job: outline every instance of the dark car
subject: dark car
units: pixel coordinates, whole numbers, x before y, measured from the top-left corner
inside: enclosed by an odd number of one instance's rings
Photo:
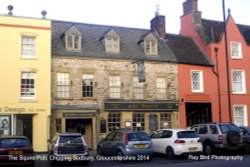
[[[152,142],[149,136],[145,132],[126,130],[116,130],[107,135],[101,142],[99,142],[97,149],[97,153],[100,155],[114,155],[118,157],[122,157],[129,156],[133,158],[131,160],[135,159],[146,160],[151,160],[153,153]]]
[[[243,137],[240,129],[235,124],[231,123],[202,123],[204,124],[200,124],[194,125],[190,128],[197,131],[198,135],[201,139],[203,146],[203,150],[204,154],[211,154],[215,151],[222,150],[237,150],[242,147],[243,143]]]
[[[89,163],[88,159],[89,153],[88,147],[82,134],[80,133],[57,133],[53,138],[48,140],[49,144],[48,153],[48,159],[51,163],[52,165],[56,162],[69,162],[78,161],[83,162],[87,165]]]
[[[238,128],[240,128],[243,134],[243,138],[244,146],[245,151],[250,152],[250,127],[248,126],[241,126]]]
[[[28,138],[24,136],[9,136],[1,135],[0,138],[0,165],[11,165],[9,164],[15,165],[22,164],[26,166],[34,166],[35,159],[34,152],[33,148]]]

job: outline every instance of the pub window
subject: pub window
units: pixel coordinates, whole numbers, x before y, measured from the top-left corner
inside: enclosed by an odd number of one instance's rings
[[[120,98],[121,85],[120,82],[120,76],[116,75],[111,75],[109,78],[109,90],[110,98]]]
[[[161,113],[160,116],[160,127],[161,129],[168,128],[172,128],[172,114],[170,113]]]
[[[144,84],[139,82],[139,77],[137,76],[136,75],[133,79],[134,87],[133,91],[134,89],[134,98],[137,99],[143,99],[144,97]]]
[[[57,97],[64,98],[65,98],[69,97],[70,93],[70,86],[69,73],[57,73]]]
[[[109,113],[108,118],[108,129],[109,131],[113,131],[120,128],[121,120],[121,114],[119,113],[111,113],[113,112]]]
[[[165,99],[166,97],[166,78],[162,77],[158,77],[156,83],[157,81],[157,99]]]
[[[93,89],[94,91],[93,80],[94,76],[91,74],[83,74],[82,79],[82,96],[85,97],[93,97]]]
[[[138,131],[144,131],[145,129],[145,114],[141,113],[137,113],[133,114],[133,130]]]
[[[61,132],[63,131],[61,129],[62,123],[61,119],[56,119],[56,132],[60,133]]]

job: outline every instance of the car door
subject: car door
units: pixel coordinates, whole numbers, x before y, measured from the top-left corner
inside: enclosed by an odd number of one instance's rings
[[[157,153],[161,152],[160,151],[159,146],[160,148],[160,139],[162,135],[163,130],[162,132],[162,130],[159,130],[155,132],[150,136],[153,144],[153,151]]]
[[[111,155],[112,153],[112,141],[114,137],[115,133],[116,132],[112,132],[108,135],[107,136],[104,140],[103,139],[101,146],[102,144],[102,150],[105,155]]]
[[[165,154],[166,152],[166,148],[169,146],[172,139],[171,139],[173,132],[170,130],[163,130],[163,133],[161,134],[161,138],[160,138],[158,143],[159,145],[158,144],[159,148],[159,153],[161,153]]]

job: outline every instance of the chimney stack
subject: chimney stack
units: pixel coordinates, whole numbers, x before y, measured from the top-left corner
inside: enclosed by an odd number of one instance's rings
[[[160,37],[161,38],[165,38],[166,34],[165,27],[165,16],[160,15],[157,13],[153,19],[151,21],[151,29],[152,31],[156,31]]]
[[[198,10],[198,0],[186,0],[183,4],[183,14],[184,16],[190,14],[190,12],[193,16],[193,24],[201,24],[201,20],[202,20],[201,16],[201,12],[199,11]]]

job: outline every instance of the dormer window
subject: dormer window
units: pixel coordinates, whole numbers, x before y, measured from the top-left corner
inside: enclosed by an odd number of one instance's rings
[[[105,51],[108,52],[114,52],[118,53],[120,49],[119,44],[119,39],[111,38],[105,38]]]
[[[66,31],[64,35],[65,35],[65,47],[67,50],[74,51],[80,51],[82,47],[82,42],[81,44],[82,38],[82,33],[74,26],[71,27]]]
[[[148,55],[157,55],[158,53],[158,51],[157,42],[153,41],[145,41],[145,47],[144,45],[145,50],[145,54]]]
[[[81,50],[81,36],[70,35],[66,35],[66,49],[71,50]]]
[[[110,30],[104,34],[103,39],[104,39],[103,43],[104,42],[105,51],[111,53],[119,53],[120,51],[120,37],[116,31],[112,29]]]

